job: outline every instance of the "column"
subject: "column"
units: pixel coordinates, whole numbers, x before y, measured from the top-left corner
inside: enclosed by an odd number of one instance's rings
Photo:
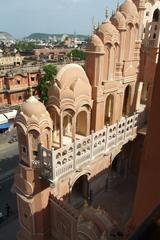
[[[63,115],[61,112],[60,117],[60,147],[63,147]]]

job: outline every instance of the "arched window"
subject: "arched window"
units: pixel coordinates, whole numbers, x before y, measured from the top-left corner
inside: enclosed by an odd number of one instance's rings
[[[58,144],[60,143],[60,118],[57,112],[58,111],[54,111],[51,115],[51,117],[53,121],[53,133],[52,135],[53,143]]]
[[[50,145],[50,129],[49,128],[45,128],[42,133],[41,135],[42,143],[44,147],[49,149]]]
[[[38,147],[40,140],[39,132],[36,131],[36,130],[33,130],[29,131],[29,139],[31,154],[31,160],[37,160],[38,156]]]
[[[19,142],[19,153],[20,161],[24,163],[24,162],[28,162],[28,150],[27,145],[28,147],[27,140],[26,136],[23,130],[20,126],[17,126],[18,144]]]
[[[104,64],[104,79],[109,80],[113,80],[115,71],[115,63],[116,53],[116,49],[118,52],[117,45],[115,46],[111,45],[113,44],[108,43],[105,45],[105,49]]]
[[[88,179],[87,175],[83,175],[79,177],[74,184],[72,188],[72,191],[70,193],[70,199],[71,203],[75,208],[79,208],[83,206],[84,205],[84,201],[88,198],[89,190],[89,186]]]
[[[66,109],[63,113],[63,125],[61,131],[62,137],[63,135],[63,139],[62,141],[64,145],[68,145],[69,144],[74,140],[75,134],[75,125],[73,125],[73,121],[74,113],[72,109]]]
[[[123,116],[124,116],[128,115],[130,111],[130,106],[131,108],[130,104],[131,94],[131,86],[128,85],[125,90],[124,94],[123,109]]]
[[[76,134],[86,136],[88,131],[87,126],[87,113],[86,111],[82,111],[77,115],[76,124]]]
[[[110,124],[112,123],[113,115],[114,98],[113,95],[109,95],[106,100],[105,113],[105,124],[104,122],[105,125]]]
[[[153,17],[153,22],[157,22],[160,21],[160,10],[158,9],[157,8],[154,12]]]
[[[68,114],[64,116],[63,121],[63,135],[69,137],[73,136],[72,135],[72,116]]]
[[[153,37],[153,39],[156,39],[156,34],[154,32]]]

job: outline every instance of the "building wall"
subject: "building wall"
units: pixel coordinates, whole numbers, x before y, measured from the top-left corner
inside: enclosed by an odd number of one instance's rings
[[[21,104],[26,100],[29,95],[29,92],[31,86],[32,88],[33,95],[34,95],[38,97],[38,92],[36,88],[41,77],[41,74],[39,73],[31,73],[29,74],[17,74],[12,77],[8,77],[4,76],[5,77],[0,77],[0,104]]]
[[[142,102],[146,102],[147,104],[147,108],[148,112],[149,112],[151,105],[152,93],[153,89],[153,85],[158,59],[159,54],[160,36],[160,20],[156,21],[153,16],[154,16],[155,11],[159,10],[159,20],[160,18],[160,1],[158,0],[156,1],[148,1],[145,3],[145,7],[143,23],[143,37],[142,46],[141,53],[142,51],[141,60],[141,68],[140,73],[141,71],[141,75],[140,77],[143,82],[143,89]]]
[[[0,57],[0,66],[11,65],[16,65],[14,66],[19,65],[21,65],[24,57],[23,57],[19,55],[14,55],[16,56],[8,56],[4,57],[6,56]]]
[[[160,97],[160,57],[159,62],[157,68],[153,91],[152,102],[150,111],[148,128],[146,137],[145,142],[143,154],[141,160],[138,184],[132,216],[131,220],[131,224],[135,227],[139,226],[141,224],[160,202],[160,193],[159,188],[160,176],[159,171],[160,167],[160,163],[159,159],[160,159],[159,143],[160,125],[159,126],[160,118],[160,111],[157,110],[157,106],[159,105]]]

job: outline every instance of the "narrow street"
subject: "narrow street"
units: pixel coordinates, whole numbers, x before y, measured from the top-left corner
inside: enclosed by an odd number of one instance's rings
[[[18,145],[16,141],[12,143],[8,143],[8,142],[11,138],[13,132],[12,132],[8,134],[1,134],[0,137],[0,211],[3,215],[2,221],[0,224],[0,240],[8,240],[12,239],[15,240],[16,238],[16,233],[18,228],[17,209],[16,199],[16,195],[13,190],[14,173],[18,163]],[[7,204],[11,207],[10,216],[6,218],[6,204]]]

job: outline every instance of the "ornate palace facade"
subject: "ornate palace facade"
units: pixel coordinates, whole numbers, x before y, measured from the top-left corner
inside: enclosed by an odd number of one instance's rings
[[[15,187],[17,195],[20,229],[17,235],[17,239],[35,240],[50,239],[82,240],[111,239],[118,239],[118,224],[108,214],[105,210],[88,207],[93,197],[109,185],[109,170],[114,164],[118,172],[125,176],[133,172],[137,173],[141,152],[140,147],[143,143],[144,136],[138,134],[139,129],[145,124],[145,108],[142,96],[144,91],[143,86],[145,79],[143,70],[146,66],[142,60],[140,52],[144,29],[149,25],[144,19],[146,6],[145,1],[138,1],[126,0],[116,11],[109,20],[107,15],[104,22],[95,29],[88,43],[86,51],[86,59],[85,70],[77,64],[69,64],[63,67],[58,73],[56,79],[48,92],[48,101],[46,107],[33,96],[23,103],[21,110],[17,116],[16,120],[19,148],[19,167],[15,176]],[[147,46],[144,43],[147,37],[142,43],[145,50]]]

